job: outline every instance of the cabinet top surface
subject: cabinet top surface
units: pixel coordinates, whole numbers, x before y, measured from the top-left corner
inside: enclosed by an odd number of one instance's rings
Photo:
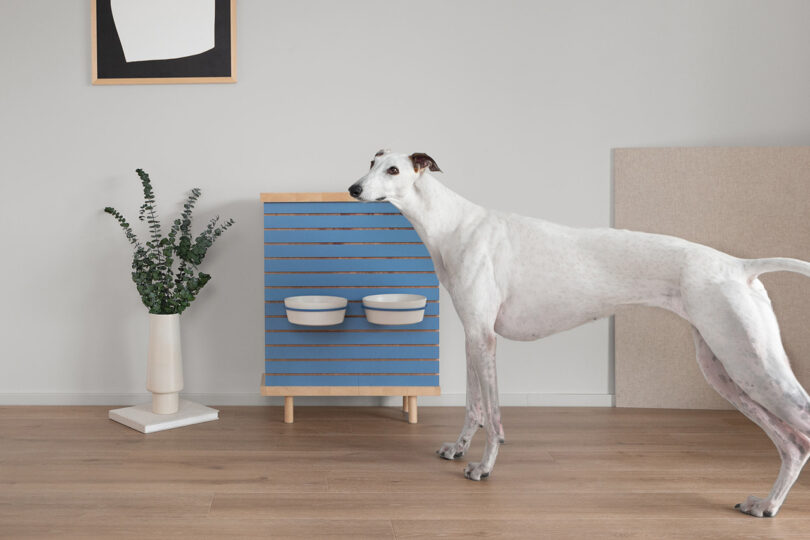
[[[301,193],[261,193],[260,198],[261,202],[352,202],[356,200],[350,196],[348,192],[305,192]]]

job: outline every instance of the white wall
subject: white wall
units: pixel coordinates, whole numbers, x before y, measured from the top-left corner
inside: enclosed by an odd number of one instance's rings
[[[2,236],[0,403],[124,403],[143,398],[148,317],[129,278],[130,252],[117,226],[100,209],[113,204],[135,220],[140,194],[134,168],[143,167],[152,175],[165,219],[176,212],[185,191],[194,185],[204,189],[197,223],[218,212],[238,223],[211,251],[205,268],[214,278],[183,318],[186,391],[210,403],[265,403],[257,394],[263,363],[261,212],[257,197],[260,191],[341,191],[364,172],[371,155],[380,147],[431,153],[445,172],[441,179],[468,198],[498,208],[581,226],[608,226],[611,213],[610,148],[623,146],[700,145],[789,145],[810,143],[810,32],[810,1],[476,1],[240,0],[238,7],[238,84],[90,87],[89,1],[2,0],[0,7],[0,229]],[[504,404],[610,404],[612,385],[608,321],[602,321],[535,343],[499,343],[499,373]],[[462,330],[445,296],[441,340],[443,398],[432,403],[463,403],[464,385]]]

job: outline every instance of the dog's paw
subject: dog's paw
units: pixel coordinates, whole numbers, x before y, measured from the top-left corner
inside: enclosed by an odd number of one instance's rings
[[[448,460],[453,460],[464,455],[464,449],[459,449],[456,443],[448,443],[443,444],[440,449],[435,452],[442,458]]]
[[[486,468],[480,463],[470,462],[466,467],[464,471],[464,476],[468,479],[475,481],[479,481],[488,478],[490,475],[490,470]]]
[[[757,517],[774,517],[777,513],[779,509],[770,499],[764,499],[754,496],[749,496],[744,502],[736,505],[735,506],[740,512]]]

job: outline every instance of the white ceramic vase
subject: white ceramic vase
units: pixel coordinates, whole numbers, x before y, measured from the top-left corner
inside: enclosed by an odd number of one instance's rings
[[[156,414],[172,414],[178,412],[179,404],[179,391],[183,389],[182,359],[179,314],[162,315],[158,314],[149,314],[149,344],[147,368],[147,389],[153,394],[152,405],[152,412]]]

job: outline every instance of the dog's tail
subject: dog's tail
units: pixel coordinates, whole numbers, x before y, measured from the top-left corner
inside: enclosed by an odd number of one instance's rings
[[[801,260],[790,258],[763,258],[759,259],[747,259],[743,260],[744,267],[750,281],[754,280],[761,274],[770,272],[783,271],[798,273],[810,277],[810,263]]]

